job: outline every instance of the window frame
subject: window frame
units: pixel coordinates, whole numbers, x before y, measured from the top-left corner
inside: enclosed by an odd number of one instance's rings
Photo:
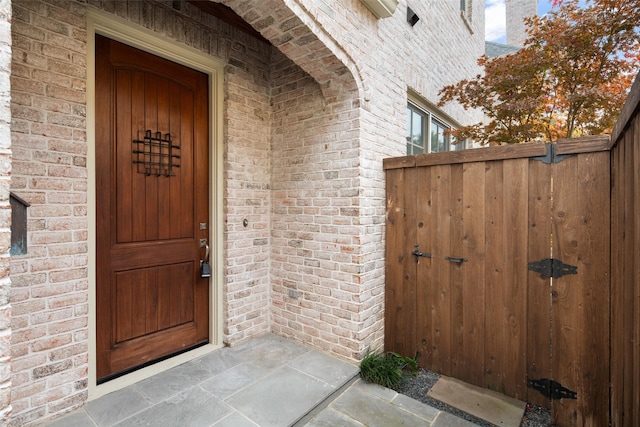
[[[468,29],[471,34],[475,34],[472,25],[471,26],[473,11],[473,0],[460,0],[460,15],[464,23]]]
[[[406,140],[407,155],[413,155],[417,154],[438,152],[455,151],[466,149],[467,141],[462,141],[456,144],[453,143],[451,135],[445,135],[445,142],[446,150],[432,151],[432,127],[434,122],[444,129],[454,129],[458,127],[445,117],[444,114],[439,114],[430,108],[418,102],[411,97],[407,100],[407,119]],[[413,139],[413,121],[412,119],[414,114],[419,114],[422,118],[422,145],[416,144],[412,141],[410,143],[409,138]],[[416,153],[414,149],[416,147],[424,151]],[[408,113],[411,112],[411,120],[409,120]],[[409,151],[410,146],[413,149]]]

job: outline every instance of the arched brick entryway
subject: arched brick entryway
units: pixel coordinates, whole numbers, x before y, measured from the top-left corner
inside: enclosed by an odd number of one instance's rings
[[[364,94],[363,82],[356,64],[345,49],[340,46],[338,41],[326,31],[314,16],[299,1],[269,0],[265,1],[259,0],[240,2],[236,0],[224,0],[220,2],[233,10],[285,55],[315,79],[320,85],[325,97],[338,96],[345,92],[358,91],[361,98]]]

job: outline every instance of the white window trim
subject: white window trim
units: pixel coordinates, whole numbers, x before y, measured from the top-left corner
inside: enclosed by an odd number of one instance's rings
[[[468,29],[471,34],[475,34],[472,25],[471,25],[473,13],[473,0],[464,0],[465,7],[460,9],[460,15],[464,23]]]

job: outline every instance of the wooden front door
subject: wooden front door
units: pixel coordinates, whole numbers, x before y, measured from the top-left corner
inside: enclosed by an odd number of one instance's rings
[[[209,282],[200,277],[200,260],[205,254],[200,241],[208,238],[209,229],[208,78],[205,74],[103,37],[96,35],[96,141],[97,267],[96,309],[97,315],[97,379],[101,382],[207,342],[209,335]]]

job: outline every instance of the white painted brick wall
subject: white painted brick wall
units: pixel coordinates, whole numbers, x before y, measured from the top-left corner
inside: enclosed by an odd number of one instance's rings
[[[172,9],[173,1],[91,1],[87,3],[229,62],[225,68],[224,113],[224,341],[233,345],[271,330],[345,359],[358,360],[370,348],[381,348],[383,342],[385,186],[381,159],[404,154],[407,91],[410,87],[434,104],[439,87],[478,72],[474,61],[483,51],[483,2],[474,0],[470,30],[459,14],[459,0],[443,0],[436,9],[420,2],[411,5],[422,20],[413,28],[406,23],[406,2],[401,1],[393,17],[379,21],[357,0],[301,0],[293,3],[280,0],[223,1],[270,38],[280,51],[183,3],[179,13]],[[87,259],[86,64],[85,2],[69,0],[13,1],[12,33],[12,189],[32,204],[29,210],[29,254],[11,260],[11,350],[13,359],[11,425],[28,425],[74,408],[86,400],[88,359],[87,336],[88,296]],[[463,123],[482,118],[455,106],[447,106],[445,112]],[[7,362],[0,359],[0,392],[9,385]],[[0,300],[0,317],[9,315]],[[10,331],[0,320],[0,334]],[[298,291],[298,298],[289,298],[289,290]]]

